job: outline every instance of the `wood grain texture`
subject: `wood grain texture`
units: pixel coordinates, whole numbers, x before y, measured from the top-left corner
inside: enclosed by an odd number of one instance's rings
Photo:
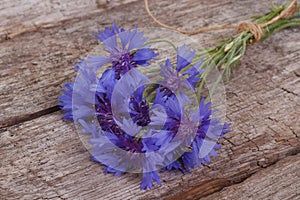
[[[266,41],[250,47],[238,70],[226,86],[227,98],[227,120],[233,123],[231,132],[221,142],[223,148],[218,151],[219,157],[203,168],[194,170],[192,174],[183,175],[179,172],[168,172],[160,174],[164,186],[156,186],[153,191],[139,191],[140,175],[128,174],[117,177],[103,174],[102,167],[90,160],[88,153],[82,144],[72,123],[61,120],[62,112],[57,112],[55,107],[62,83],[71,79],[74,74],[70,66],[80,58],[84,58],[98,43],[91,35],[98,29],[113,22],[123,25],[137,24],[141,27],[154,25],[146,16],[140,1],[116,7],[108,11],[101,11],[81,17],[60,22],[49,28],[42,27],[22,34],[0,43],[0,111],[0,195],[0,199],[173,199],[240,199],[251,198],[260,199],[283,198],[298,199],[300,181],[298,172],[300,145],[300,54],[299,29],[289,29],[276,34]],[[204,1],[188,0],[187,1],[152,1],[151,7],[156,15],[165,22],[179,27],[190,28],[197,26],[237,23],[251,15],[265,12],[269,7],[268,1],[254,3],[250,0],[238,1]],[[201,34],[192,37],[203,46],[207,47],[216,43],[216,39],[232,35],[234,31],[226,31]],[[279,183],[280,177],[284,182]]]
[[[285,158],[280,161],[274,165],[262,170],[243,182],[234,186],[225,188],[221,191],[213,194],[202,199],[204,200],[219,199],[256,199],[267,200],[300,199],[300,180],[300,155],[298,155]]]
[[[98,13],[120,5],[125,5],[128,3],[136,1],[137,0],[76,0],[72,1],[52,0],[46,0],[42,1],[36,0],[18,0],[16,1],[2,0],[0,6],[0,41],[8,39],[29,31],[34,31],[42,27],[52,27],[58,25],[59,23],[69,19],[82,17],[83,16],[89,15],[92,13]]]

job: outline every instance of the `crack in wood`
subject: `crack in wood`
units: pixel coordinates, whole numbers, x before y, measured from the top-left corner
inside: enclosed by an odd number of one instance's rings
[[[24,115],[16,117],[14,117],[5,121],[0,121],[0,129],[5,128],[18,124],[35,119],[45,115],[50,114],[54,112],[56,112],[60,110],[59,106],[55,106],[33,113]]]
[[[287,89],[283,87],[281,87],[282,90],[286,92],[295,96],[298,96],[298,94],[294,93],[294,92]]]
[[[232,179],[226,179],[222,178],[218,179],[214,179],[206,182],[201,183],[196,186],[190,187],[189,189],[182,192],[171,197],[172,198],[167,198],[167,200],[177,200],[186,199],[184,200],[200,199],[204,197],[206,197],[222,190],[228,187],[230,187],[244,182],[251,177],[262,170],[275,165],[282,160],[289,157],[297,155],[300,153],[300,148],[290,152],[283,158],[270,163],[265,166],[261,166],[257,161],[257,166],[260,166],[259,170],[257,170],[253,172],[246,175],[246,176],[236,180]]]

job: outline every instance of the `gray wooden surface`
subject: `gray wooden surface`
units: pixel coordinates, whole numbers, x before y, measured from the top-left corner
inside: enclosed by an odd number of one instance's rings
[[[83,57],[98,44],[91,34],[113,22],[128,27],[135,25],[142,27],[157,26],[147,17],[142,1],[43,1],[4,1],[0,5],[0,117],[0,199],[164,199],[300,199],[300,177],[299,171],[300,133],[300,28],[294,28],[277,33],[266,41],[250,47],[242,61],[238,70],[226,86],[227,104],[227,118],[232,124],[233,132],[227,135],[221,142],[223,148],[218,151],[219,157],[203,168],[194,170],[191,174],[184,175],[179,172],[161,173],[163,187],[156,186],[153,191],[139,191],[140,176],[133,174],[128,174],[116,177],[110,174],[105,176],[101,167],[89,159],[89,154],[82,144],[72,123],[60,120],[63,114],[56,106],[62,83],[71,80],[74,74],[71,65]],[[234,24],[247,19],[252,15],[267,12],[270,8],[269,1],[237,0],[214,0],[210,1],[198,0],[150,0],[150,6],[154,13],[161,21],[174,26],[190,29],[198,27],[228,24]],[[203,47],[211,47],[217,44],[217,39],[235,34],[231,30],[206,33],[193,36]]]

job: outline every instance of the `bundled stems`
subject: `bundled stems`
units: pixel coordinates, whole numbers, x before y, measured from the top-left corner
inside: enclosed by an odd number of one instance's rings
[[[247,46],[254,43],[256,39],[251,31],[244,30],[235,37],[228,39],[223,43],[216,47],[208,50],[204,53],[197,55],[194,62],[195,63],[202,59],[203,61],[202,68],[206,70],[201,74],[201,80],[198,87],[197,92],[197,98],[200,99],[202,91],[209,75],[215,67],[216,68],[222,71],[214,84],[213,89],[209,91],[208,100],[212,96],[217,86],[224,76],[226,76],[227,81],[231,74],[232,68],[237,65],[245,53]],[[261,39],[264,40],[274,33],[281,30],[286,28],[300,26],[300,17],[299,13],[294,13],[294,15],[288,18],[279,19],[268,25],[263,28],[263,34]],[[253,17],[258,25],[266,24],[273,19],[279,16],[286,8],[285,6],[275,7],[274,6],[270,13],[262,16],[257,16]]]
[[[260,16],[256,16],[252,17],[256,22],[244,22],[237,26],[223,26],[203,28],[195,30],[182,30],[165,24],[156,19],[149,9],[148,0],[144,0],[147,13],[156,23],[165,28],[185,34],[191,35],[214,30],[237,29],[238,33],[235,37],[227,39],[221,44],[214,48],[206,50],[205,53],[196,55],[194,60],[190,66],[192,66],[202,60],[203,62],[201,68],[205,70],[200,76],[201,80],[197,85],[197,99],[201,99],[202,92],[210,74],[215,68],[221,71],[219,76],[210,90],[206,100],[210,100],[210,98],[214,93],[217,86],[225,75],[228,82],[233,67],[237,66],[237,65],[244,55],[248,45],[253,44],[261,40],[264,40],[276,32],[286,28],[300,26],[300,18],[299,7],[297,4],[297,0],[291,0],[289,5],[277,7],[272,3],[272,10],[267,14]],[[149,42],[152,43],[164,42],[169,44],[174,48],[175,48],[173,44],[165,40],[156,40]]]

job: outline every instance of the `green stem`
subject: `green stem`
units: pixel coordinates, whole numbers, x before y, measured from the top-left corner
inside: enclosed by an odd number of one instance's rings
[[[194,63],[198,62],[202,58],[204,61],[201,67],[206,70],[201,76],[202,80],[201,80],[197,89],[197,98],[200,99],[202,91],[207,81],[207,79],[214,68],[218,69],[222,69],[221,73],[213,86],[212,91],[210,91],[210,97],[207,97],[209,100],[214,93],[217,86],[222,79],[222,77],[226,75],[227,82],[229,79],[231,74],[231,70],[233,66],[237,65],[238,63],[244,55],[248,45],[252,43],[253,38],[253,34],[249,31],[244,31],[234,38],[228,39],[223,43],[215,48],[209,49],[205,53],[196,55]],[[263,40],[267,39],[268,37],[276,32],[286,28],[300,26],[299,12],[292,17],[288,19],[283,19],[279,20],[268,26],[264,28],[264,33]],[[284,6],[276,7],[272,5],[273,10],[269,13],[262,16],[256,17],[256,23],[261,24],[265,23],[269,21],[280,14],[285,8]]]

